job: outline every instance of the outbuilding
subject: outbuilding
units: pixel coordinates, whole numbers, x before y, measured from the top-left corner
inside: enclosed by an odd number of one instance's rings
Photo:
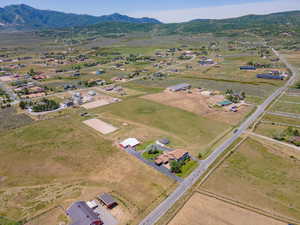
[[[187,90],[191,88],[191,85],[186,83],[180,83],[182,84],[178,84],[173,86],[168,87],[167,90],[174,92],[185,90]]]
[[[100,195],[99,194],[98,198],[100,202],[104,204],[107,208],[111,209],[116,206],[118,205],[114,198],[110,195],[106,193],[104,193]]]
[[[170,142],[167,138],[163,138],[158,140],[157,139],[156,144],[157,144],[161,146],[164,146],[169,144]]]
[[[126,148],[130,147],[133,148],[140,144],[140,142],[135,138],[129,138],[120,143],[120,145],[122,148]]]

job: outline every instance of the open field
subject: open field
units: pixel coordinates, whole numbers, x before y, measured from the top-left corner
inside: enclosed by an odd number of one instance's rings
[[[292,103],[279,101],[280,102],[278,102],[274,105],[273,106],[270,110],[274,112],[284,112],[291,113],[300,114],[300,104],[296,104]]]
[[[191,112],[209,119],[218,121],[226,123],[232,125],[236,125],[251,111],[252,107],[246,106],[245,105],[240,107],[238,112],[231,112],[223,107],[223,108],[212,107],[225,99],[223,95],[209,96],[205,96],[201,95],[199,91],[193,89],[192,93],[182,92],[170,92],[166,91],[161,93],[149,95],[144,96],[143,98],[163,104],[182,109]]]
[[[271,122],[276,124],[277,123],[282,123],[287,124],[300,126],[300,119],[291,118],[287,117],[280,116],[268,114],[265,114],[262,119],[262,121],[266,121]]]
[[[112,142],[104,139],[98,133],[82,124],[79,117],[71,114],[64,117],[37,122],[31,125],[10,131],[0,133],[0,215],[17,220],[31,217],[49,208],[59,204],[66,208],[75,200],[92,200],[98,193],[109,192],[118,200],[120,213],[120,224],[136,221],[140,216],[160,201],[174,186],[173,181],[128,154],[113,147]],[[47,225],[52,225],[53,218],[49,218]],[[62,219],[60,214],[56,219],[56,224]],[[135,194],[131,194],[130,190],[134,190]],[[10,165],[14,161],[14,166]]]
[[[25,114],[17,114],[16,110],[12,107],[4,109],[0,109],[0,132],[2,131],[6,131],[10,129],[21,127],[29,124],[33,122],[33,121],[30,117]]]
[[[185,224],[192,225],[242,225],[267,225],[284,225],[285,223],[277,221],[268,217],[261,215],[256,213],[222,201],[199,193],[195,193],[188,201],[175,217],[171,221],[168,225],[181,225]]]
[[[257,78],[256,75],[259,73],[265,73],[272,69],[279,70],[283,72],[288,71],[280,63],[276,63],[273,68],[262,69],[258,69],[254,71],[241,71],[239,66],[245,65],[249,62],[257,62],[263,64],[268,64],[270,61],[267,59],[263,59],[258,56],[249,55],[247,56],[242,56],[218,58],[214,59],[215,62],[218,62],[218,64],[213,66],[201,66],[197,63],[193,64],[193,69],[189,71],[184,71],[183,73],[179,73],[177,77],[183,76],[185,77],[209,79],[224,80],[236,81],[241,82],[252,82],[258,84],[262,82],[271,84],[279,86],[283,85],[285,81],[271,80]]]
[[[288,126],[279,125],[271,124],[261,123],[256,127],[255,132],[262,135],[272,138],[276,135],[278,135],[288,128]]]
[[[118,103],[92,110],[91,113],[102,113],[104,112],[109,115],[113,115],[126,122],[126,121],[133,122],[147,126],[149,129],[154,128],[162,131],[176,140],[180,143],[180,148],[184,148],[196,156],[197,156],[199,152],[205,152],[207,145],[231,127],[223,123],[211,120],[199,116],[190,112],[156,103],[154,102],[142,99],[129,99]]]
[[[300,165],[299,163],[300,155],[299,151],[263,140],[252,138],[247,138],[229,158],[218,168],[213,173],[204,184],[200,187],[217,194],[234,200],[269,212],[276,215],[292,218],[299,221],[300,219],[300,192],[299,179]]]
[[[149,88],[165,88],[169,86],[178,84],[179,83],[190,83],[193,87],[197,88],[199,87],[211,90],[216,90],[224,92],[228,89],[231,89],[238,92],[244,91],[248,95],[262,97],[266,97],[270,95],[277,87],[274,85],[261,81],[260,83],[250,82],[236,82],[228,80],[220,79],[221,80],[211,78],[207,79],[199,79],[188,77],[189,78],[181,77],[170,77],[163,80],[138,80],[131,82]]]

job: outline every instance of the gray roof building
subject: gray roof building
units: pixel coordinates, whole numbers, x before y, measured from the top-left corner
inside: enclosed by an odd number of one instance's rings
[[[191,85],[186,83],[180,83],[182,84],[178,84],[173,86],[168,87],[167,89],[170,91],[176,92],[177,91],[186,90],[191,88]]]
[[[96,213],[90,208],[88,206],[85,201],[80,201],[73,203],[70,208],[67,209],[66,214],[71,218],[72,222],[70,225],[102,225],[103,223],[99,217],[100,216]]]
[[[100,195],[99,194],[98,198],[103,204],[109,208],[112,208],[117,205],[117,203],[114,198],[110,195],[106,193],[104,193]]]

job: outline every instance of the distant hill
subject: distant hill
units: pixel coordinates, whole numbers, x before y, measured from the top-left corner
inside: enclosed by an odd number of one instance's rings
[[[86,26],[106,22],[122,22],[142,24],[144,23],[159,24],[162,23],[156,19],[148,18],[134,18],[123,15],[117,14],[95,17],[97,16],[83,15],[73,14],[54,11],[48,10],[41,10],[33,8],[27,5],[22,4],[20,5],[10,5],[0,9],[0,26],[5,27],[15,27],[21,29],[33,29],[56,28],[64,28],[76,26]]]

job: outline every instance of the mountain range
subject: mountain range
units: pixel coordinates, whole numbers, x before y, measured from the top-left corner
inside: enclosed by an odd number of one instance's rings
[[[97,34],[101,35],[108,34],[125,34],[135,32],[147,32],[158,35],[183,34],[212,33],[228,36],[240,33],[247,32],[266,35],[277,35],[283,32],[287,32],[296,35],[300,35],[300,11],[294,11],[274,13],[266,15],[248,15],[236,18],[222,19],[201,19],[193,20],[189,22],[164,24],[157,20],[152,18],[133,18],[125,15],[115,14],[104,16],[98,16],[82,15],[46,10],[41,10],[33,8],[27,5],[22,4],[20,5],[11,5],[0,9],[0,31],[9,29],[30,30],[45,30],[47,33],[51,29],[57,36],[57,32],[65,36],[69,33],[76,34]]]
[[[48,28],[61,28],[77,26],[84,26],[96,24],[106,22],[122,22],[135,23],[139,24],[143,23],[160,24],[161,22],[155,19],[149,18],[133,18],[125,15],[121,15],[117,13],[110,15],[102,16],[80,15],[76,14],[59,12],[50,10],[39,10],[24,4],[18,5],[10,5],[0,9],[0,26],[5,27],[14,27],[31,29]]]

